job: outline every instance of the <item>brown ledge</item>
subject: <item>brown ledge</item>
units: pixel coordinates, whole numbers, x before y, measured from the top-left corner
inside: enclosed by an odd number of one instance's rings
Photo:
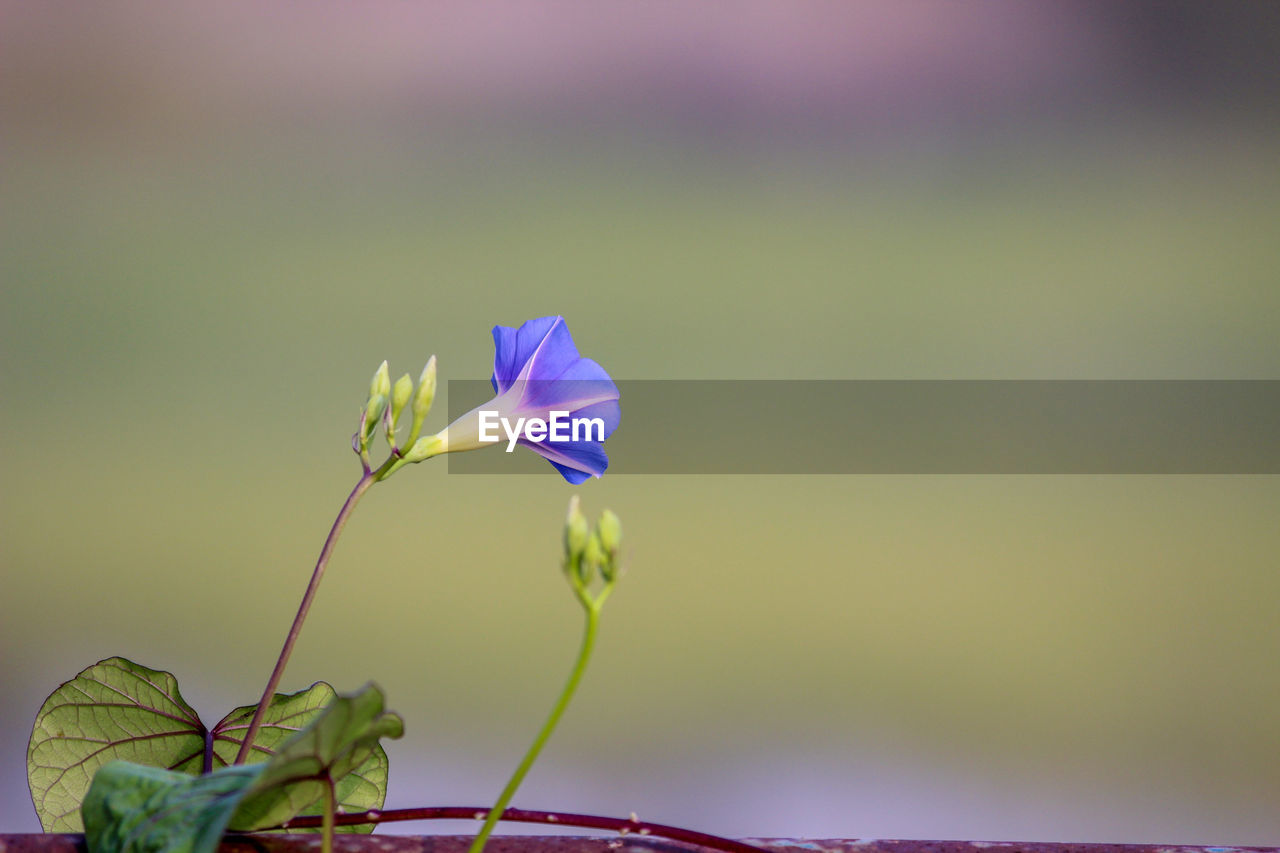
[[[999,842],[773,838],[769,839],[742,839],[747,843],[763,848],[771,853],[1280,853],[1280,847],[1194,846],[1182,845],[1020,842]],[[495,836],[487,843],[487,853],[683,853],[696,847],[657,839],[630,837]],[[466,835],[409,836],[340,834],[335,837],[334,853],[466,853],[472,836]],[[318,834],[265,834],[252,836],[228,834],[221,846],[221,853],[315,853],[321,848]],[[86,853],[83,834],[0,834],[0,853]]]

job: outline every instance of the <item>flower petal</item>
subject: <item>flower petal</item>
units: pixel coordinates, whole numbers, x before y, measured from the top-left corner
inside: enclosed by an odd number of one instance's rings
[[[616,429],[620,422],[620,404],[616,399],[601,402],[583,407],[572,412],[571,418],[602,419],[604,423],[604,438],[608,438]],[[555,446],[560,446],[564,442],[555,442]]]
[[[495,409],[507,418],[537,418],[550,422],[552,412],[568,412],[571,418],[601,419],[605,430],[600,440],[594,440],[532,443],[524,439],[518,441],[546,458],[570,483],[579,484],[589,477],[602,475],[610,463],[601,443],[616,429],[620,420],[619,391],[601,365],[580,356],[562,316],[551,316],[527,321],[517,329],[496,325],[492,331],[495,347],[494,368],[491,380],[497,398],[458,420],[448,428],[447,446],[450,451],[480,448],[477,423],[472,423],[480,409]]]
[[[521,410],[534,411],[566,410],[573,412],[583,407],[610,400],[618,400],[619,394],[616,385],[603,368],[592,359],[580,358],[567,366],[554,378],[526,382],[518,391],[520,398],[518,406]]]
[[[580,357],[563,317],[553,316],[526,321],[518,330],[496,325],[493,330],[495,346],[494,372],[491,381],[496,393],[501,393],[518,379],[542,380],[555,378],[567,367]]]
[[[594,476],[600,476],[563,465],[554,461],[548,460],[553,467],[562,475],[567,482],[573,485],[579,485]]]
[[[522,439],[518,442],[547,459],[571,483],[577,484],[592,476],[599,477],[608,469],[609,460],[601,442],[591,441],[565,442],[545,442],[535,443]]]

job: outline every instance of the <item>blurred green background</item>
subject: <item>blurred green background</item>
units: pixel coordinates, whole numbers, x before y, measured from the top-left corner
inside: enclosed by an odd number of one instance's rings
[[[443,378],[485,378],[492,360],[489,327],[563,313],[581,350],[623,378],[1280,378],[1279,21],[1273,4],[1090,3],[649,5],[527,4],[112,4],[91,9],[0,3],[0,332],[3,456],[0,526],[0,830],[37,831],[23,775],[29,723],[46,695],[85,666],[115,653],[173,673],[208,722],[260,692],[330,520],[359,471],[346,446],[371,373],[383,358],[412,375],[436,352]],[[629,575],[609,605],[593,670],[517,805],[646,817],[724,834],[1274,844],[1280,839],[1279,484],[1276,477],[606,477],[577,488],[589,513],[611,506],[625,521]],[[553,698],[575,649],[579,614],[558,573],[559,524],[571,489],[557,477],[452,476],[428,463],[377,487],[348,528],[284,681],[293,690],[322,678],[345,690],[376,679],[407,721],[408,737],[392,745],[391,804],[484,804],[495,795]],[[731,425],[770,441],[770,403],[761,399],[758,422]],[[419,823],[400,831],[468,831]]]

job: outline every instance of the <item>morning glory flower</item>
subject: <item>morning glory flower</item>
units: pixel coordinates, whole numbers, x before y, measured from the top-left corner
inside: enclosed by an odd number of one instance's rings
[[[439,434],[420,440],[410,455],[410,462],[444,453],[477,449],[496,444],[509,451],[519,443],[544,457],[569,483],[578,484],[591,477],[600,477],[609,465],[602,443],[616,428],[620,420],[619,391],[605,370],[593,360],[581,357],[562,316],[533,319],[516,328],[494,326],[495,359],[491,381],[496,397],[457,419]]]

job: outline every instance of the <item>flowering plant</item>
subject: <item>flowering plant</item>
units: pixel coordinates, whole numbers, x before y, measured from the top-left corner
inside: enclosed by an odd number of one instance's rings
[[[542,456],[571,484],[603,475],[609,464],[603,445],[620,423],[619,391],[604,368],[579,355],[562,317],[545,317],[512,328],[495,326],[494,398],[431,436],[421,435],[437,391],[436,358],[430,357],[416,384],[407,374],[393,384],[385,361],[375,373],[352,443],[363,472],[335,518],[260,701],[235,709],[210,728],[181,696],[175,676],[117,657],[101,660],[55,690],[38,712],[28,750],[28,778],[35,807],[45,831],[84,831],[89,853],[213,853],[225,831],[323,831],[323,853],[330,853],[336,831],[370,832],[377,824],[391,820],[473,817],[484,820],[470,851],[480,853],[498,820],[532,821],[651,834],[740,853],[755,849],[739,842],[639,820],[509,809],[508,805],[579,686],[592,651],[603,605],[621,576],[621,522],[607,509],[593,526],[572,498],[564,525],[562,571],[585,616],[582,644],[569,678],[546,721],[492,808],[427,808],[383,811],[390,765],[380,740],[403,735],[403,719],[385,710],[383,692],[372,684],[344,696],[322,681],[290,695],[276,691],[342,530],[364,493],[408,464],[497,442],[485,428],[490,416],[506,424],[510,449],[520,443]],[[381,465],[371,463],[371,444],[380,431],[391,450]],[[558,430],[561,416],[585,425],[585,432]],[[402,443],[399,428],[407,412],[409,424]]]

